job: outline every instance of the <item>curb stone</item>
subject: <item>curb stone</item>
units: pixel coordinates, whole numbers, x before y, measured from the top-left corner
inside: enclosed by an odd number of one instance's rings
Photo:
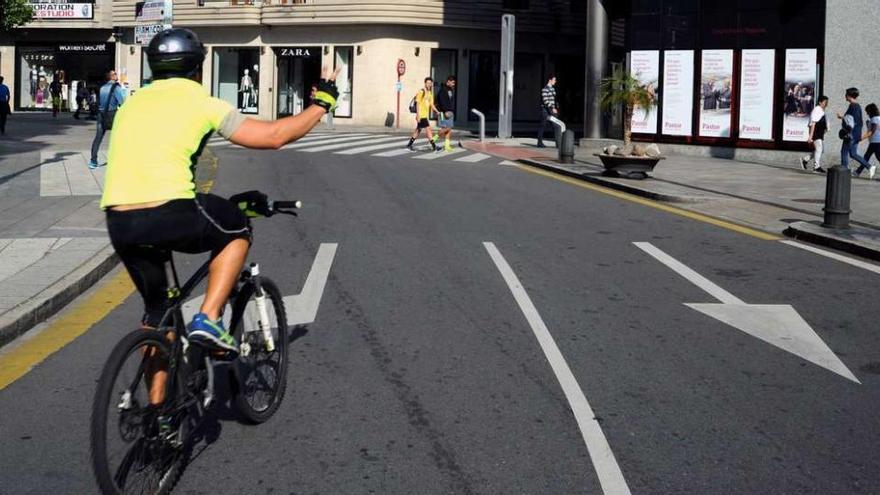
[[[856,227],[852,227],[847,230],[824,228],[819,221],[809,222],[793,222],[783,233],[787,236],[797,240],[801,240],[845,252],[875,261],[880,261],[880,231]],[[866,239],[861,240],[855,237],[859,236],[876,238],[873,243]]]
[[[24,303],[0,316],[0,347],[4,346],[19,336],[52,316],[92,286],[118,264],[119,260],[109,241],[93,258],[72,270],[57,281]]]

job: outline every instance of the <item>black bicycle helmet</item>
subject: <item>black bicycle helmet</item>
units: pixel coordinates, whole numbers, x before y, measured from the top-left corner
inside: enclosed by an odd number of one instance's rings
[[[206,51],[203,45],[195,33],[188,29],[180,28],[173,28],[157,33],[151,40],[147,48],[147,59],[154,79],[161,79],[173,77],[182,77],[191,78],[198,72],[204,60]]]

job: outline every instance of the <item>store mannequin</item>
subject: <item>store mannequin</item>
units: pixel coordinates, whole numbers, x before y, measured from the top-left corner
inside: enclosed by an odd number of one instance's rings
[[[244,69],[244,73],[242,78],[241,78],[239,91],[244,94],[242,96],[242,101],[241,108],[245,109],[252,106],[251,102],[253,90],[253,82],[250,75],[248,69]]]
[[[35,100],[38,83],[39,79],[38,70],[37,66],[33,66],[30,72],[30,92],[31,100],[33,101]]]

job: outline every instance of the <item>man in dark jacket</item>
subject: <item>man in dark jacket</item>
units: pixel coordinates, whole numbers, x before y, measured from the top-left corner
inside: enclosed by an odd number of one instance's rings
[[[558,117],[558,108],[556,98],[556,89],[555,91],[556,80],[556,76],[550,76],[546,86],[542,89],[541,96],[542,103],[541,110],[541,119],[538,132],[537,147],[544,148],[543,138],[546,130],[547,121],[552,117]],[[559,141],[559,128],[554,125],[557,144]]]
[[[863,137],[862,133],[863,129],[863,115],[861,107],[857,102],[859,95],[859,89],[852,87],[846,90],[845,97],[849,105],[845,114],[837,113],[838,119],[841,119],[843,129],[841,133],[842,142],[841,149],[841,166],[849,170],[849,162],[850,158],[854,159],[864,168],[870,168],[870,164],[858,153],[858,146]]]
[[[445,140],[444,150],[448,152],[453,150],[451,143],[451,137],[454,125],[455,97],[454,93],[456,82],[455,76],[451,75],[446,78],[445,85],[438,90],[436,97],[436,106],[439,112],[438,122],[440,128],[438,135]]]

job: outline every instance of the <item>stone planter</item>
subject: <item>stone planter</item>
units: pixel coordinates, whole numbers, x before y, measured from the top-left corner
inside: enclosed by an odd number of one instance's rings
[[[602,162],[605,168],[605,175],[622,177],[634,179],[643,179],[648,177],[648,172],[651,172],[659,161],[665,159],[664,157],[646,157],[599,154],[595,154]]]

